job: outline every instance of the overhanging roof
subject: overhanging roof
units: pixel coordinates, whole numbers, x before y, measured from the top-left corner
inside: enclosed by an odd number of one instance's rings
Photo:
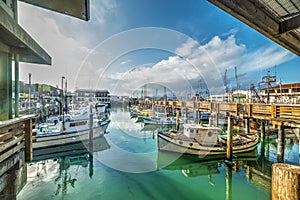
[[[19,54],[19,61],[23,62],[27,62],[41,64],[46,64],[51,65],[51,58],[46,51],[42,49],[39,45],[14,19],[9,15],[7,13],[1,6],[0,8],[0,50],[6,52],[14,54]]]
[[[210,2],[243,22],[261,33],[272,40],[277,43],[299,56],[300,56],[300,0],[207,0]]]
[[[19,0],[33,5],[47,9],[64,14],[88,21],[90,19],[89,0]]]

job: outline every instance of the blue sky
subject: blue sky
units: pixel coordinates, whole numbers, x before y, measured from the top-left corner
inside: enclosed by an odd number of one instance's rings
[[[285,83],[299,82],[299,71],[300,61],[298,57],[213,5],[206,1],[189,0],[91,0],[91,19],[87,22],[74,18],[42,9],[19,2],[19,22],[53,58],[52,67],[28,64],[22,64],[20,70],[20,79],[27,80],[27,74],[31,71],[33,82],[43,82],[55,85],[60,85],[60,76],[67,76],[69,89],[82,88],[92,88],[107,89],[116,94],[130,94],[146,83],[163,84],[179,96],[184,94],[188,86],[195,88],[199,79],[202,79],[213,93],[220,93],[224,89],[223,78],[225,69],[227,68],[228,86],[234,88],[235,84],[234,75],[234,67],[237,66],[241,87],[247,89],[251,83],[257,83],[269,68],[273,73],[276,65],[277,76]]]

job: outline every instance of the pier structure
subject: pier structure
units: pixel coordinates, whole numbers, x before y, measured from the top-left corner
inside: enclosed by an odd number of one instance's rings
[[[285,130],[288,126],[288,128],[293,128],[296,133],[299,133],[300,127],[300,105],[296,104],[279,104],[247,103],[232,103],[210,102],[190,102],[168,101],[159,101],[151,102],[149,101],[145,102],[141,100],[139,102],[140,105],[148,105],[157,106],[170,111],[175,110],[185,110],[184,114],[190,111],[195,112],[201,115],[201,112],[210,112],[212,116],[212,114],[220,115],[221,114],[228,117],[231,116],[238,120],[238,121],[242,121],[246,133],[250,133],[251,129],[257,130],[260,134],[261,140],[264,140],[266,135],[266,125],[269,124],[276,128],[278,139],[278,162],[283,162],[284,150]],[[239,127],[241,122],[236,122]],[[299,134],[295,135],[299,138]]]
[[[20,117],[19,108],[19,63],[23,62],[44,65],[51,65],[52,59],[48,54],[18,23],[18,2],[20,1],[31,4],[35,6],[79,18],[85,20],[89,20],[90,13],[89,8],[89,0],[55,0],[51,1],[29,0],[0,0],[0,199],[16,199],[17,194],[26,183],[27,176],[26,163],[32,161],[32,122],[36,116],[32,115],[27,115]],[[13,82],[15,88],[13,91]]]

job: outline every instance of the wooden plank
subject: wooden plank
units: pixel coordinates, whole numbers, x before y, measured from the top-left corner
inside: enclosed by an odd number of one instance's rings
[[[22,149],[23,148],[25,148],[25,144],[22,140],[21,143],[17,146],[4,153],[0,155],[0,163],[4,161],[6,159],[11,156],[15,153]]]
[[[15,129],[19,127],[22,128],[24,126],[24,122],[17,122],[19,123],[11,124],[6,126],[0,127],[0,137],[2,133],[5,132],[6,132],[10,129]]]
[[[24,135],[20,135],[22,136],[13,139],[9,141],[2,144],[0,144],[0,152],[2,152],[8,149],[9,148],[10,148],[15,145],[19,142],[23,140],[24,139]]]
[[[15,136],[17,136],[24,133],[24,130],[22,129],[18,129],[20,130],[14,130],[8,133],[1,135],[0,136],[0,142],[6,141],[7,140]]]

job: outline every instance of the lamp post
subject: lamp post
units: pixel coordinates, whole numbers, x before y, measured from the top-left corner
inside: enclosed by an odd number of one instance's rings
[[[31,75],[33,74],[29,73],[28,76],[29,74],[29,90],[28,95],[29,107],[28,105],[29,112],[30,114],[31,104]]]

